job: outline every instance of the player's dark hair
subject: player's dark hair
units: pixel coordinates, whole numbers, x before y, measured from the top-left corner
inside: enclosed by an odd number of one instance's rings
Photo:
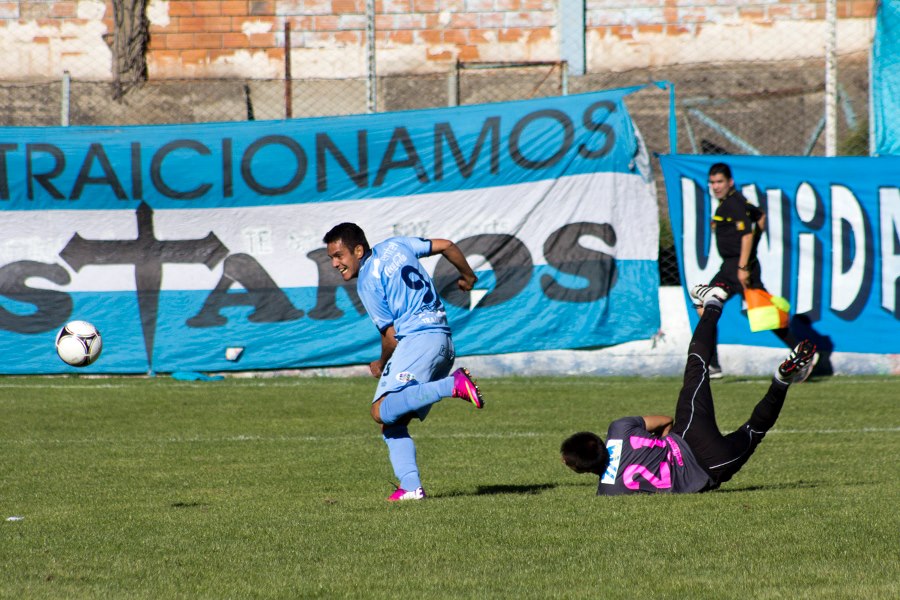
[[[345,246],[351,250],[359,245],[363,246],[365,253],[371,249],[363,231],[357,224],[346,222],[335,226],[325,234],[323,241],[326,245],[333,242],[342,241]]]
[[[729,166],[725,163],[720,162],[714,164],[710,167],[708,175],[710,176],[719,174],[724,175],[726,179],[733,179],[731,170]]]
[[[591,432],[577,432],[562,442],[560,449],[563,460],[567,466],[580,473],[590,472],[599,474],[606,469],[609,457],[603,439]]]

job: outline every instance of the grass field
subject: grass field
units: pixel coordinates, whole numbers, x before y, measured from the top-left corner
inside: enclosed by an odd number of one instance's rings
[[[452,398],[437,405],[426,422],[411,425],[429,500],[417,503],[387,504],[392,477],[384,446],[367,410],[375,380],[310,378],[231,379],[215,382],[181,382],[163,378],[7,378],[0,380],[0,598],[733,598],[899,598],[900,588],[900,378],[838,377],[809,382],[792,389],[778,424],[743,471],[720,491],[698,495],[597,498],[595,477],[574,475],[559,463],[558,443],[574,430],[591,429],[603,435],[610,419],[633,414],[671,413],[680,382],[672,378],[516,378],[483,380],[488,405],[481,411]],[[727,378],[714,384],[721,427],[728,430],[742,423],[768,383],[762,379]]]

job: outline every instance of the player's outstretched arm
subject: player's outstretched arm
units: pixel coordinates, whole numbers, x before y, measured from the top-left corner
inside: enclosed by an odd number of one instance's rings
[[[662,437],[666,435],[671,431],[674,421],[673,417],[658,415],[642,416],[645,424],[645,429],[652,434]]]
[[[449,240],[443,239],[431,239],[432,249],[432,255],[437,254],[441,254],[457,269],[460,274],[458,285],[461,291],[471,291],[477,279],[465,256],[456,244]]]

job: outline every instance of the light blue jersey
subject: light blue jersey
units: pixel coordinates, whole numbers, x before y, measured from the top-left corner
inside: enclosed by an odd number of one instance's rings
[[[358,294],[370,317],[379,331],[383,332],[388,326],[393,325],[397,339],[419,333],[432,332],[450,333],[445,310],[431,279],[417,258],[431,254],[431,243],[428,239],[408,237],[395,237],[375,245],[363,259],[359,272],[357,286]]]

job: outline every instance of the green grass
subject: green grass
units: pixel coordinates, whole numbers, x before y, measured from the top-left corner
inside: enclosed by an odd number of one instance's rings
[[[700,495],[597,498],[595,477],[575,475],[560,464],[557,446],[568,433],[589,428],[603,435],[610,419],[633,414],[672,413],[680,382],[672,378],[512,378],[481,381],[488,402],[483,412],[452,398],[437,405],[426,422],[411,425],[429,501],[389,505],[392,475],[378,430],[367,415],[374,380],[307,378],[236,379],[200,384],[157,379],[4,378],[0,388],[0,598],[589,598],[900,598],[900,378],[833,377],[793,388],[778,424],[742,472],[719,491]],[[767,385],[763,379],[728,378],[714,384],[721,427],[730,430],[744,421]]]

